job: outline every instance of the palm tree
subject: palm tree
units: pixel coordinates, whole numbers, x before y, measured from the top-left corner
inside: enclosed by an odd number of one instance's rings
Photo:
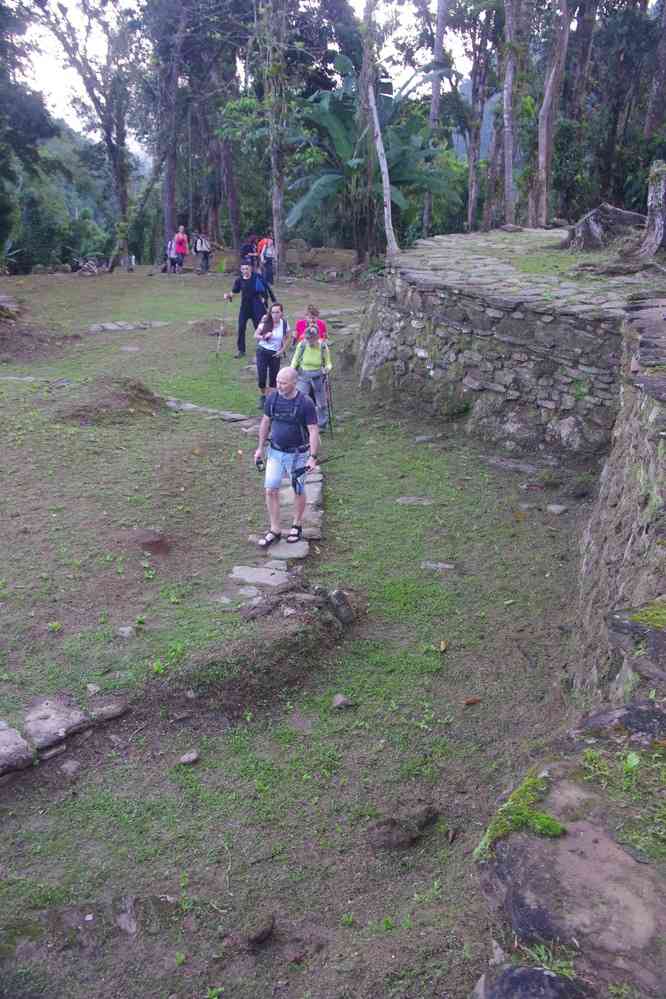
[[[352,240],[360,262],[368,252],[377,249],[375,219],[382,206],[382,185],[377,163],[367,139],[367,129],[360,124],[358,83],[350,61],[338,56],[337,67],[343,75],[342,86],[335,90],[315,93],[302,107],[300,115],[308,131],[297,140],[315,150],[315,165],[290,184],[292,190],[306,189],[287,215],[286,226],[292,228],[317,211],[330,206],[344,230],[351,228]],[[391,182],[391,200],[400,211],[408,207],[404,190],[442,192],[447,188],[445,178],[427,169],[437,152],[430,142],[430,132],[415,108],[411,112],[405,98],[414,85],[414,77],[394,95],[389,79],[381,78],[376,98]],[[374,156],[369,169],[367,155]]]

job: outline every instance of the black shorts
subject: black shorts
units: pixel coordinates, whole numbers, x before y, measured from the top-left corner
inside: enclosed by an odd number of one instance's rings
[[[275,388],[277,376],[280,369],[280,358],[276,352],[270,351],[264,348],[257,348],[256,353],[257,379],[259,389],[266,388],[267,378],[269,387]]]

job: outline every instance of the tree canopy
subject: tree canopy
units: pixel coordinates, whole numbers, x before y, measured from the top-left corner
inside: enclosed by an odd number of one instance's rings
[[[544,226],[556,217],[574,220],[603,201],[644,212],[651,161],[666,156],[666,2],[662,0],[551,0],[538,6],[525,0],[411,0],[401,5],[368,3],[363,23],[346,0],[178,0],[87,0],[76,6],[49,0],[0,0],[0,248],[12,267],[67,260],[82,252],[134,254],[142,260],[159,259],[177,224],[208,233],[214,241],[237,247],[245,233],[273,228],[278,243],[298,235],[315,244],[353,246],[361,259],[384,253],[389,225],[402,245],[425,232],[459,231],[511,221]],[[82,135],[54,123],[40,94],[28,87],[26,71],[35,55],[32,26],[49,33],[59,44],[63,59],[79,76],[82,94],[75,106]],[[130,152],[132,138],[144,151],[139,159]]]

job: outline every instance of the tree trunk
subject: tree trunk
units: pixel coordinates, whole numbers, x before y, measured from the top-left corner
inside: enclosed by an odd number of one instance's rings
[[[187,5],[183,4],[180,10],[180,14],[169,62],[161,67],[160,78],[160,92],[163,120],[161,142],[165,157],[165,164],[163,188],[163,210],[165,243],[173,236],[177,227],[176,186],[178,151],[178,133],[177,110],[178,84],[181,67],[181,56],[187,21]]]
[[[568,237],[563,244],[563,248],[569,248],[581,250],[593,250],[602,249],[613,239],[628,229],[645,228],[646,217],[638,213],[623,210],[606,203],[604,203],[584,216],[575,225],[570,228]]]
[[[433,51],[434,62],[438,62],[442,58],[442,54],[446,21],[448,13],[448,0],[437,0],[437,15],[435,37]],[[432,130],[436,129],[439,121],[439,115],[441,100],[441,77],[437,74],[432,81],[431,99],[429,115],[429,125]],[[423,230],[423,236],[427,237],[430,233],[432,222],[432,193],[428,190],[425,194],[422,226]]]
[[[579,6],[577,16],[578,22],[575,34],[576,44],[576,57],[571,98],[571,117],[580,120],[583,116],[583,108],[587,91],[593,39],[596,24],[597,0],[584,0]]]
[[[373,137],[381,174],[382,184],[384,222],[387,245],[387,256],[391,258],[398,255],[400,251],[394,232],[392,218],[391,189],[389,171],[381,131],[372,81],[369,81],[367,95],[373,127]]]
[[[638,256],[653,256],[661,249],[666,249],[666,163],[662,160],[655,160],[652,165],[649,176],[647,230],[645,237],[638,252]]]
[[[515,192],[513,180],[513,166],[515,150],[514,123],[514,90],[517,60],[517,23],[519,11],[518,6],[520,0],[505,0],[505,44],[506,48],[505,71],[503,87],[504,171],[504,207],[505,223],[515,224]]]
[[[502,125],[497,121],[493,128],[488,163],[488,169],[486,185],[486,195],[484,203],[482,227],[485,232],[494,227],[499,191],[499,183],[501,172],[503,145]]]
[[[271,195],[272,207],[272,229],[275,252],[274,261],[274,276],[276,280],[283,274],[284,248],[284,154],[281,137],[271,142],[271,153],[270,157],[272,185]]]
[[[467,229],[470,233],[475,227],[478,196],[478,163],[480,144],[481,121],[474,119],[470,131],[468,150],[468,193],[467,216]]]
[[[559,0],[559,17],[555,35],[550,63],[545,79],[543,99],[538,119],[538,155],[535,191],[536,208],[536,224],[541,227],[545,227],[547,223],[549,186],[552,161],[554,128],[556,112],[559,105],[560,91],[569,38],[570,18],[567,0]]]
[[[171,239],[177,228],[176,202],[177,151],[174,134],[173,141],[169,146],[166,153],[163,186],[163,213],[165,241]]]
[[[284,138],[287,116],[286,106],[287,64],[286,54],[288,42],[286,0],[272,0],[271,7],[266,9],[270,14],[270,21],[266,20],[263,26],[266,55],[264,80],[268,102],[269,149],[271,168],[271,196],[274,251],[274,273],[276,281],[281,274],[284,258],[284,203],[285,171]]]
[[[644,129],[644,139],[649,140],[662,124],[666,115],[666,3],[662,3],[662,8],[660,22],[660,34],[657,46],[655,70],[651,85],[650,94]]]
[[[372,131],[374,149],[379,165],[381,175],[384,225],[387,247],[387,255],[389,259],[398,255],[400,251],[393,228],[390,179],[387,161],[379,119],[374,88],[375,64],[374,53],[374,8],[377,0],[366,0],[364,16],[364,52],[361,78],[362,98],[368,124]]]
[[[220,144],[220,162],[222,181],[227,203],[228,215],[233,247],[236,251],[240,251],[241,239],[240,209],[233,160],[233,153],[231,141],[223,138]]]

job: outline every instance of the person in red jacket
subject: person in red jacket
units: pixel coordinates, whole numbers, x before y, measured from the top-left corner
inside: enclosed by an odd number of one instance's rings
[[[188,238],[183,225],[180,225],[173,238],[177,262],[177,269],[182,271],[185,259],[189,252]]]
[[[309,326],[316,323],[319,335],[319,339],[322,341],[327,339],[327,325],[320,317],[319,309],[310,303],[306,310],[306,317],[296,321],[294,343],[298,343],[305,338],[306,331]]]

